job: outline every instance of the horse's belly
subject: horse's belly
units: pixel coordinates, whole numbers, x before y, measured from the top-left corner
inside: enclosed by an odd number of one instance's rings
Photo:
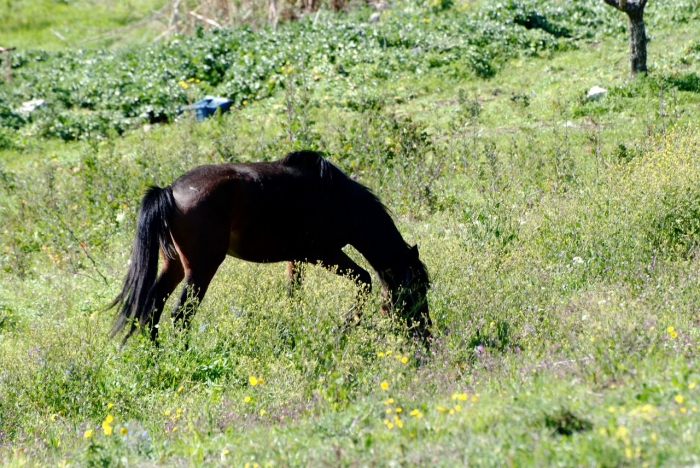
[[[273,229],[239,230],[232,230],[229,238],[228,255],[247,261],[262,263],[268,263],[295,260],[312,260],[324,257],[329,252],[339,250],[348,243],[329,233],[322,233],[315,229],[277,226]]]
[[[245,235],[233,230],[230,235],[229,244],[227,254],[233,257],[247,261],[261,263],[267,263],[284,261],[293,259],[294,255],[290,248],[278,239],[263,235]]]

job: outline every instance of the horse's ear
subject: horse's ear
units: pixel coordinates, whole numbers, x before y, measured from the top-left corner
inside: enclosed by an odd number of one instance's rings
[[[410,251],[413,256],[417,259],[418,259],[419,255],[418,248],[417,244],[410,247]]]

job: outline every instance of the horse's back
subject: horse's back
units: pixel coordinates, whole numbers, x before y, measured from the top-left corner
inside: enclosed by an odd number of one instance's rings
[[[247,260],[268,262],[312,257],[313,251],[338,249],[348,243],[351,227],[346,203],[323,175],[327,161],[313,152],[297,152],[282,160],[269,163],[225,164],[202,166],[193,169],[172,183],[173,193],[184,223],[206,236],[213,236],[216,231],[227,238],[229,254]]]

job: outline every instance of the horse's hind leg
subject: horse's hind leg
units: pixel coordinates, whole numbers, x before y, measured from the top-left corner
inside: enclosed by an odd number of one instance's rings
[[[189,329],[190,323],[199,305],[203,299],[216,270],[203,272],[197,272],[192,270],[185,273],[185,283],[182,289],[178,303],[173,313],[174,324],[184,330]]]
[[[344,326],[346,328],[353,324],[360,323],[363,302],[364,296],[371,291],[371,275],[356,263],[341,250],[325,256],[318,260],[323,266],[339,275],[346,276],[350,276],[355,282],[359,289],[357,297],[357,302],[345,317]]]
[[[229,240],[228,227],[214,225],[214,221],[204,224],[206,220],[196,216],[191,220],[186,221],[198,227],[194,230],[185,226],[180,226],[180,230],[173,231],[173,238],[175,242],[175,247],[183,265],[185,281],[178,301],[173,311],[174,325],[184,330],[188,330],[193,316],[206,293],[210,283],[218,268],[225,259]]]
[[[158,324],[166,301],[169,296],[184,277],[184,270],[180,259],[176,257],[175,259],[167,259],[161,272],[154,286],[154,308],[147,322],[147,326],[149,327],[152,341],[156,343],[158,336]]]
[[[226,255],[225,243],[217,243],[215,239],[210,242],[202,240],[196,249],[191,249],[188,256],[180,244],[178,251],[183,259],[185,278],[185,282],[177,305],[173,312],[174,324],[184,330],[189,329],[191,320],[204,297],[211,281]],[[216,248],[217,244],[220,248]]]

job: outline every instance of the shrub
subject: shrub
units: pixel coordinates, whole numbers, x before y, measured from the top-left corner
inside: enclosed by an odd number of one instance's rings
[[[398,72],[419,70],[427,64],[429,68],[450,67],[471,70],[475,76],[486,79],[495,75],[503,62],[520,54],[535,55],[568,47],[580,39],[619,33],[620,23],[601,2],[569,2],[558,5],[542,5],[530,0],[512,1],[502,4],[488,4],[470,13],[459,12],[448,2],[408,2],[390,11],[382,22],[372,26],[358,22],[359,16],[334,16],[320,24],[305,20],[284,24],[278,30],[264,29],[254,32],[247,28],[219,29],[180,38],[164,44],[133,46],[117,50],[85,50],[58,52],[21,51],[13,55],[14,80],[12,89],[0,83],[0,112],[2,126],[15,130],[32,122],[40,128],[42,136],[67,140],[82,139],[114,132],[119,133],[140,122],[170,122],[177,116],[181,107],[207,94],[224,95],[239,105],[244,101],[263,99],[281,92],[289,69],[303,70],[328,80],[341,76],[360,79],[370,67],[376,79],[386,80]],[[21,102],[33,98],[45,98],[50,110],[24,118],[13,111]],[[684,10],[667,5],[664,14]]]

